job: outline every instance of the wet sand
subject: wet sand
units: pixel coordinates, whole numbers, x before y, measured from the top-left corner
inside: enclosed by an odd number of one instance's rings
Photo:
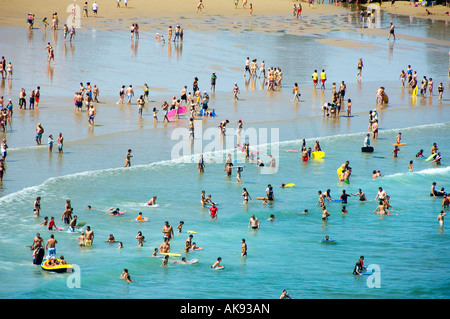
[[[421,125],[445,118],[440,116],[448,101],[437,102],[436,98],[425,102],[420,99],[413,104],[408,101],[408,92],[400,89],[397,80],[401,60],[397,62],[396,71],[388,76],[374,72],[361,83],[354,83],[354,60],[344,63],[331,57],[349,54],[353,49],[362,49],[352,58],[356,61],[360,53],[372,58],[381,53],[378,64],[388,62],[412,50],[427,52],[431,50],[423,44],[434,44],[433,50],[439,58],[427,74],[441,67],[445,48],[450,42],[445,36],[436,38],[407,33],[408,29],[398,30],[396,49],[386,45],[386,21],[381,28],[355,28],[358,13],[355,8],[338,7],[331,5],[316,5],[311,8],[303,2],[302,19],[292,19],[292,2],[283,0],[274,8],[270,1],[263,1],[256,6],[252,18],[246,10],[224,1],[210,4],[206,1],[203,13],[195,13],[196,2],[167,1],[153,11],[155,1],[132,0],[127,8],[116,8],[114,3],[99,1],[99,17],[82,18],[82,26],[73,44],[62,40],[62,31],[44,33],[40,20],[44,15],[51,20],[51,13],[57,11],[60,15],[60,26],[71,12],[66,12],[67,6],[59,1],[45,1],[45,5],[19,0],[14,7],[0,0],[8,13],[0,18],[6,43],[12,44],[1,53],[17,65],[13,82],[2,82],[2,93],[15,101],[15,116],[12,128],[6,134],[11,154],[1,192],[5,195],[42,182],[48,177],[81,171],[118,167],[123,164],[125,151],[131,143],[136,152],[154,150],[150,156],[136,156],[135,163],[145,163],[170,158],[170,147],[177,142],[171,139],[172,128],[187,127],[187,117],[173,123],[153,124],[151,109],[179,94],[181,87],[190,84],[194,76],[199,76],[202,90],[209,90],[209,74],[214,71],[220,72],[216,94],[211,95],[212,103],[218,114],[218,118],[202,120],[204,127],[216,127],[219,121],[228,118],[232,124],[242,117],[247,127],[283,127],[280,138],[286,140],[324,135],[334,132],[355,132],[365,129],[366,122],[324,123],[317,128],[309,119],[321,121],[321,105],[331,99],[331,82],[346,79],[354,99],[354,114],[363,117],[369,108],[375,107],[373,93],[380,84],[387,86],[394,109],[381,107],[390,112],[405,112],[420,120]],[[286,78],[283,90],[275,92],[266,92],[263,80],[243,80],[243,65],[245,56],[250,54],[261,59],[271,57],[266,66],[281,65]],[[282,58],[281,52],[286,57],[295,50],[297,41],[310,50],[309,54],[330,48],[341,50],[329,55],[326,63],[322,58],[314,68],[334,68],[326,92],[312,90],[310,76],[312,69],[308,59],[301,60]],[[86,112],[78,113],[73,111],[73,95],[81,81],[100,84],[100,103],[96,105],[98,113],[95,127],[88,127]],[[145,109],[142,119],[137,116],[135,98],[131,106],[116,104],[118,87],[123,84],[133,83],[137,95],[141,93],[144,82],[149,82],[151,102]],[[41,85],[43,95],[40,109],[19,112],[16,101],[20,87],[26,87],[27,93],[37,85]],[[184,44],[158,44],[154,39],[155,32],[165,33],[170,22],[173,26],[180,22],[188,36]],[[47,133],[52,133],[55,138],[60,130],[64,133],[67,151],[64,156],[49,156],[45,145]],[[56,47],[56,66],[46,66],[44,47],[48,40]],[[34,145],[34,129],[37,121],[43,122],[46,129],[42,148]],[[128,28],[133,22],[139,22],[142,31],[140,43],[130,42]],[[292,103],[291,86],[296,81],[301,84],[302,100],[299,104]],[[35,28],[28,32],[25,21],[27,10],[36,14]],[[238,80],[241,88],[241,101],[237,102],[232,100],[231,87]],[[406,127],[410,121],[405,117],[391,123],[386,123],[386,127]],[[437,104],[438,108],[427,110],[412,107]],[[229,44],[229,48],[214,44],[220,41]],[[216,56],[217,50],[223,50],[224,56]],[[142,68],[150,62],[153,70]],[[90,46],[96,48],[95,54],[89,51]],[[274,105],[281,105],[283,110],[274,109]],[[147,14],[152,18],[146,19],[139,18]],[[403,13],[399,5],[396,13]],[[300,130],[297,123],[306,128]],[[160,76],[164,71],[168,76]]]

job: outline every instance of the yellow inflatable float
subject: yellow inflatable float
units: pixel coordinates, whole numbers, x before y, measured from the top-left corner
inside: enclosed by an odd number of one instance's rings
[[[69,264],[63,263],[65,264],[62,264],[60,259],[52,258],[48,258],[50,259],[46,259],[41,265],[41,269],[51,272],[62,273],[69,272],[73,272],[73,266]]]

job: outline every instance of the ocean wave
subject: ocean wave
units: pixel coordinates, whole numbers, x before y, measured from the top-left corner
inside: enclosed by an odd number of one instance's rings
[[[418,171],[412,172],[408,172],[396,173],[384,176],[383,179],[388,179],[409,180],[414,180],[418,178],[419,177],[443,177],[449,174],[450,172],[450,165],[445,167],[429,168]]]
[[[25,200],[28,201],[33,197],[37,197],[42,189],[49,186],[56,185],[61,182],[69,180],[70,181],[87,178],[91,179],[102,176],[103,177],[127,171],[139,171],[145,169],[156,169],[166,166],[183,165],[189,163],[197,163],[199,157],[202,153],[205,159],[214,157],[217,159],[224,159],[228,153],[235,155],[240,153],[240,150],[233,147],[225,149],[208,152],[185,155],[176,158],[143,164],[134,165],[130,167],[117,167],[90,171],[86,171],[60,176],[50,178],[39,185],[28,187],[0,198],[0,205],[19,203]],[[409,179],[415,176],[436,175],[438,176],[448,174],[450,167],[442,167],[421,170],[414,173],[398,173],[384,176],[384,179],[390,179],[394,178],[403,179]],[[260,144],[252,146],[252,150],[267,150],[274,147],[280,150],[284,150],[292,145],[301,143],[302,139],[294,139],[296,140],[280,141]],[[309,143],[319,140],[321,142],[332,142],[336,140],[342,141],[343,138],[350,138],[364,136],[368,133],[364,132],[348,133],[319,137],[305,138],[305,141]],[[435,129],[447,128],[450,124],[450,122],[433,124],[427,124],[411,127],[383,130],[384,133],[395,133],[399,131],[406,132],[410,130],[428,129],[431,128]],[[18,150],[25,149],[20,147]],[[31,148],[36,148],[36,145]]]

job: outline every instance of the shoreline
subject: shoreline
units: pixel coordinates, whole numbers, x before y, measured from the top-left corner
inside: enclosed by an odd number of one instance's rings
[[[277,15],[281,16],[292,17],[292,10],[293,4],[300,3],[302,7],[302,17],[310,17],[333,14],[344,14],[356,8],[367,8],[378,4],[368,4],[335,6],[331,4],[315,4],[310,7],[306,1],[279,0],[275,6],[271,0],[259,0],[253,7],[253,12],[251,16],[248,5],[243,9],[241,1],[236,9],[233,3],[225,0],[210,2],[205,0],[203,10],[196,13],[198,1],[194,0],[183,1],[175,0],[166,0],[162,2],[155,0],[131,0],[127,8],[123,7],[117,8],[115,2],[102,0],[96,1],[99,7],[97,17],[93,17],[92,8],[93,1],[88,0],[88,17],[83,17],[83,5],[85,1],[79,0],[63,2],[59,0],[45,0],[31,3],[26,0],[16,0],[14,7],[9,6],[7,0],[0,0],[0,6],[7,8],[4,15],[0,19],[0,25],[27,27],[26,19],[28,12],[35,14],[35,27],[42,27],[42,19],[46,17],[50,28],[52,21],[52,13],[57,11],[59,19],[59,28],[71,20],[71,8],[75,3],[79,9],[76,14],[80,16],[80,23],[92,28],[105,28],[100,24],[111,23],[114,29],[128,29],[130,23],[139,23],[143,30],[149,30],[148,26],[155,18],[157,22],[153,27],[160,25],[165,31],[170,23],[174,28],[177,23],[185,25],[185,29],[196,26],[203,27],[205,22],[212,17],[222,17],[226,19],[237,18],[259,19]],[[445,14],[450,8],[440,5],[429,7],[415,7],[406,1],[396,2],[393,7],[387,1],[380,6],[381,11],[386,13],[430,19],[450,21],[450,15]],[[426,14],[427,9],[433,14]]]

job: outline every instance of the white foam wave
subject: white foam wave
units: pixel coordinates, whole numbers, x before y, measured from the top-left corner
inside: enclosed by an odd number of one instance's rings
[[[49,178],[40,185],[28,187],[0,198],[0,205],[12,203],[23,200],[29,200],[30,197],[37,196],[39,191],[43,188],[54,183],[58,183],[65,180],[89,177],[90,179],[107,174],[113,174],[124,171],[158,168],[162,166],[171,166],[189,163],[196,163],[201,154],[191,154],[178,157],[178,158],[159,161],[146,164],[141,164],[126,168],[122,167],[80,172],[67,175]],[[341,141],[343,138],[365,136],[368,132],[357,132],[355,133],[348,133],[329,136],[306,138],[305,141],[309,142],[313,142],[317,140],[324,141],[332,141],[336,139]],[[450,122],[433,124],[426,124],[417,126],[384,130],[387,133],[394,133],[399,131],[403,131],[432,128],[436,130],[449,127]],[[255,145],[252,147],[255,149],[266,149],[270,147],[277,147],[281,148],[293,144],[302,142],[300,138],[295,140],[281,141]],[[241,152],[234,148],[225,149],[202,153],[205,158],[216,156],[224,156],[230,153]],[[443,167],[442,168],[426,169],[415,173],[417,174],[448,174],[450,167]],[[398,173],[386,176],[383,178],[389,178],[411,173]]]
[[[409,177],[413,178],[417,176],[444,176],[449,174],[450,172],[450,165],[445,167],[429,168],[418,171],[412,172],[406,172],[396,173],[384,176],[383,178],[386,179],[398,178]]]

